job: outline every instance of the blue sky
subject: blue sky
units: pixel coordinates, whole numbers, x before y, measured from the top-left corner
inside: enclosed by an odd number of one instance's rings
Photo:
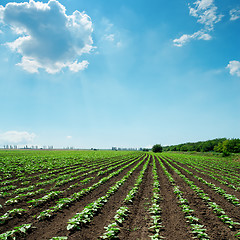
[[[138,147],[150,147],[156,143],[168,145],[192,141],[206,140],[221,137],[240,138],[240,53],[239,49],[240,35],[240,3],[236,0],[223,1],[217,0],[173,1],[153,0],[149,1],[99,0],[30,1],[25,2],[19,1],[12,2],[3,0],[0,6],[0,85],[1,90],[0,147],[5,144],[24,145],[52,145],[56,147],[70,146],[83,148]]]

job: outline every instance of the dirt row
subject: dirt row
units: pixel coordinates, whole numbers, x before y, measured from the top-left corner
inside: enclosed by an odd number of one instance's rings
[[[36,191],[40,189],[44,189],[45,191],[36,195],[27,197],[27,198],[20,202],[13,205],[4,205],[5,202],[9,199],[14,197],[18,195],[19,194],[15,194],[11,196],[5,197],[0,198],[0,204],[4,207],[0,209],[0,216],[9,210],[16,208],[24,208],[29,206],[30,205],[25,203],[32,199],[37,199],[43,197],[46,193],[47,192],[51,190],[51,191],[61,191],[66,189],[72,185],[76,183],[78,183],[86,178],[94,177],[95,179],[94,180],[89,182],[89,184],[83,186],[88,187],[86,186],[91,185],[96,182],[101,178],[105,176],[111,172],[115,171],[120,168],[122,167],[120,165],[119,167],[112,171],[106,174],[100,176],[96,176],[98,172],[90,174],[84,177],[82,177],[78,179],[64,184],[64,185],[57,187],[54,187],[54,185],[55,186],[56,183],[50,184],[43,186],[36,186],[33,191]],[[83,188],[80,186],[81,187],[76,187],[70,190],[65,191],[60,197],[67,197],[69,196],[75,192],[80,191],[79,189]],[[31,185],[35,185],[38,181],[36,178],[31,181]],[[82,175],[87,172],[85,171],[81,173],[79,174]],[[106,166],[103,170],[107,169],[110,166]],[[75,168],[71,170],[74,172]],[[55,188],[54,189],[54,190],[51,188],[53,187]],[[131,162],[131,161],[132,160],[128,161]],[[91,170],[90,168],[89,171]],[[1,225],[0,228],[1,230]]]
[[[95,200],[99,197],[105,194],[109,187],[113,185],[117,181],[121,179],[131,168],[137,164],[136,162],[124,170],[119,175],[112,178],[104,184],[91,192],[91,193],[85,196],[80,200],[66,209],[58,213],[56,216],[49,220],[41,221],[40,222],[34,219],[33,216],[41,212],[46,209],[49,209],[50,207],[55,205],[55,200],[50,201],[43,205],[44,206],[39,206],[28,210],[27,213],[20,217],[16,217],[0,227],[0,231],[3,232],[13,229],[14,226],[18,226],[22,224],[28,223],[32,223],[36,228],[29,235],[26,239],[49,239],[54,236],[58,236],[58,232],[66,228],[67,221],[83,208],[85,206],[89,203]],[[92,181],[83,186],[86,188],[97,182],[106,175],[110,174],[118,169],[114,169],[114,170],[104,175],[98,176]],[[75,192],[79,191],[84,187],[78,187],[65,192],[61,197],[68,197]],[[27,209],[28,205],[24,202],[15,206],[18,208],[23,208]],[[66,186],[62,186],[59,190],[64,190]],[[140,167],[136,170],[140,172]]]
[[[193,174],[202,178],[208,182],[210,182],[214,184],[218,187],[220,187],[226,191],[228,193],[234,195],[239,199],[240,199],[240,192],[233,189],[224,184],[221,184],[219,181],[215,180],[206,174],[196,171],[192,168],[188,167],[188,165],[183,164],[173,159],[170,160],[172,160],[182,167],[183,167],[188,170],[192,172]],[[173,164],[175,168],[176,167],[177,169],[177,166]],[[187,172],[183,172],[184,174]]]
[[[195,178],[191,175],[184,171],[174,164],[172,164],[173,166],[179,170],[192,181],[198,186],[203,189],[205,193],[207,193],[212,200],[214,202],[215,202],[223,208],[227,215],[233,219],[235,221],[240,223],[240,207],[234,205],[225,199],[224,196],[221,195],[215,192],[214,190],[203,183],[202,183]],[[213,182],[212,179],[206,175],[201,174],[200,178],[201,177],[204,178],[206,181],[211,182],[212,182],[217,186],[222,188],[228,192],[238,197],[240,196],[239,193],[231,189],[226,187],[225,185],[221,184],[218,182],[217,181]],[[195,176],[196,175],[199,176],[199,175],[196,171],[192,170],[189,171],[193,172]]]
[[[224,239],[237,239],[233,236],[236,234],[236,231],[232,231],[229,227],[220,220],[215,213],[214,214],[210,208],[203,201],[190,187],[181,177],[177,174],[163,161],[164,164],[167,169],[172,175],[175,181],[176,181],[176,185],[180,186],[180,190],[183,191],[184,198],[186,198],[189,202],[190,207],[194,210],[194,216],[198,217],[207,229],[207,233],[211,239],[217,239],[215,240]],[[223,199],[223,197],[215,193],[207,186],[201,183],[196,179],[190,175],[183,171],[173,164],[173,166],[179,170],[187,177],[196,185],[203,189],[205,193],[209,194],[209,196],[213,202],[215,202],[221,206],[229,217],[236,219],[235,217],[239,218],[239,211],[233,211],[233,208],[230,203],[228,203],[226,199]]]
[[[91,223],[85,228],[80,231],[72,232],[67,231],[67,224],[68,220],[74,216],[77,212],[81,212],[86,205],[96,200],[100,197],[106,194],[107,190],[123,177],[131,168],[138,163],[134,163],[123,171],[119,175],[112,178],[104,184],[96,189],[92,192],[85,196],[80,200],[72,205],[68,209],[64,209],[60,212],[53,218],[48,221],[41,221],[33,224],[38,228],[34,231],[25,238],[31,240],[37,239],[46,240],[52,237],[57,236],[68,236],[68,239],[92,239],[92,231],[98,232],[101,224],[105,221],[103,215],[105,212],[105,216],[113,211],[112,206],[117,204],[121,202],[120,197],[125,190],[126,192],[126,187],[134,176],[130,177],[126,183],[122,186],[119,189],[110,199],[101,212],[101,217],[99,222],[96,216]],[[141,169],[143,164],[141,164],[136,170],[133,174],[137,174]],[[97,221],[97,224],[94,222]]]
[[[181,163],[174,159],[169,158],[171,160],[177,161],[176,162],[176,163],[181,165],[182,166],[186,167],[187,169],[193,172],[193,171],[197,173],[200,174],[202,173],[199,173],[199,172],[192,170],[194,171],[191,170],[193,169],[187,166],[189,165]],[[218,174],[222,174],[220,175],[223,176],[229,177],[229,174],[225,173],[226,172],[222,172],[219,170],[210,169],[213,170],[213,175],[214,173]],[[201,175],[204,176],[208,176],[208,178],[211,179],[212,183],[213,182],[215,181],[219,183],[218,181],[214,180],[209,176],[208,175],[207,172]],[[221,177],[215,176],[217,177],[221,180],[223,180],[229,183],[230,184],[231,184],[228,180],[220,178]],[[209,168],[203,167],[204,170],[209,171]],[[231,188],[229,189],[233,191],[236,192],[236,191]],[[223,184],[221,185],[226,187],[226,185]],[[234,178],[234,174],[232,174],[231,177],[233,176]],[[201,169],[198,168],[198,170],[202,171],[201,170]],[[237,186],[239,185],[235,184],[233,184]],[[168,158],[167,156],[166,159],[168,159]],[[239,193],[240,195],[240,192],[238,192]],[[223,188],[224,190],[224,187]]]
[[[29,208],[29,204],[26,204],[27,200],[18,203],[13,206],[5,206],[0,210],[4,213],[10,209],[16,208],[20,208],[27,209],[27,211],[24,215],[17,217],[15,217],[3,225],[0,225],[0,233],[6,232],[7,231],[13,229],[13,227],[21,225],[21,224],[34,222],[33,216],[55,205],[56,199],[49,201],[41,206],[33,207],[34,208]],[[91,174],[87,177],[95,177],[95,178],[88,183],[86,184],[66,191],[67,187],[72,184],[76,183],[84,179],[85,178],[81,178],[70,183],[71,184],[66,184],[60,187],[59,187],[58,191],[65,191],[60,196],[61,198],[65,198],[71,196],[73,193],[81,191],[83,188],[87,188],[97,182],[102,178],[117,170],[118,169],[115,169],[103,175],[97,176],[96,175],[96,173],[92,174]],[[135,164],[130,166],[121,173],[120,175],[113,178],[105,184],[109,184],[113,183],[118,180],[115,179],[121,178],[124,174],[125,173],[133,167],[136,163]],[[100,186],[99,192],[104,191],[104,190],[103,186]],[[33,197],[36,198],[40,197],[43,195],[41,193],[40,195]],[[94,193],[97,189],[92,192]]]
[[[26,214],[19,218],[16,218],[8,222],[6,226],[0,226],[0,231],[4,232],[24,223],[32,223],[36,228],[22,239],[29,240],[48,240],[53,237],[60,236],[67,236],[69,240],[81,239],[82,240],[97,240],[105,232],[104,228],[112,222],[117,209],[123,205],[123,200],[129,191],[133,187],[146,159],[133,173],[128,179],[108,201],[97,215],[93,219],[91,223],[74,232],[70,232],[66,229],[68,220],[74,216],[77,212],[81,212],[86,205],[105,195],[106,191],[125,175],[136,163],[130,166],[117,176],[114,177],[69,207],[59,212],[52,218],[48,220],[40,221],[35,220],[32,216],[54,205],[55,201],[49,201],[46,205],[32,209]],[[152,189],[153,180],[152,171],[152,167],[153,155],[151,158],[138,192],[134,199],[133,204],[129,206],[130,213],[120,229],[119,239],[124,240],[150,240],[150,235],[154,235],[148,230],[151,224],[151,219],[149,211],[153,194]],[[161,232],[161,236],[168,240],[191,239],[194,237],[181,209],[173,189],[157,159],[156,161],[157,171],[160,184],[160,193],[162,198],[160,205],[162,211],[161,215],[163,228]],[[237,239],[233,236],[237,231],[231,231],[226,224],[220,221],[220,220],[197,195],[183,179],[177,174],[163,161],[164,166],[173,177],[175,182],[183,193],[183,197],[187,199],[191,208],[194,210],[194,216],[198,217],[204,225],[210,238],[216,240],[228,240]],[[175,164],[171,164],[206,192],[213,201],[220,205],[233,220],[240,222],[239,216],[240,216],[239,208],[236,208],[225,199],[200,182],[192,176],[179,168]],[[94,178],[96,179],[83,186],[87,188],[104,176]],[[80,191],[81,187],[69,191],[63,197],[70,196],[73,192]],[[202,176],[190,168],[189,170],[208,181],[211,181],[206,175]],[[21,204],[17,207],[27,207]],[[67,187],[63,185],[62,190]],[[182,164],[181,166],[186,167],[186,165]]]
[[[60,174],[62,175],[65,171],[69,169],[70,166],[64,166],[66,167],[61,167],[53,169],[49,170],[51,171],[45,169],[43,170],[39,173],[30,174],[24,181],[28,181],[29,180],[28,177],[32,178],[30,180],[30,184],[28,185],[21,185],[22,181],[17,181],[12,184],[16,186],[19,188],[27,187],[30,185],[35,185],[36,183],[45,181],[50,179],[42,179],[44,180],[39,179],[39,175],[40,176],[43,174],[48,174],[49,172],[56,171],[56,172],[52,173],[56,176]],[[89,171],[93,168],[89,168],[89,167],[88,163],[84,162],[83,163],[79,163],[71,165],[71,172],[78,171],[79,169],[77,168],[82,167],[86,168],[86,171],[83,171],[83,173],[87,171]],[[109,160],[107,158],[105,159],[100,159],[95,161],[99,161],[99,164],[101,164],[105,162],[110,164]],[[116,156],[118,157],[113,157],[111,162],[113,163],[120,160],[121,159],[120,156]],[[125,160],[127,156],[123,156],[122,159],[123,162]],[[4,185],[5,186],[11,185],[11,183]],[[11,180],[15,180],[17,178],[11,178]],[[41,188],[41,187],[42,186],[38,187]],[[35,177],[33,178],[30,177]]]

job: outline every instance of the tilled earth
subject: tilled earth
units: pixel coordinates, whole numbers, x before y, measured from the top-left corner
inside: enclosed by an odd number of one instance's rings
[[[8,198],[0,198],[0,204],[4,206],[0,211],[0,215],[13,208],[22,208],[27,209],[26,213],[10,220],[0,226],[0,233],[3,233],[23,224],[32,223],[33,229],[24,236],[16,239],[37,240],[48,240],[53,237],[64,236],[71,240],[75,239],[88,240],[98,239],[105,231],[104,227],[113,222],[114,216],[118,208],[123,205],[123,201],[129,191],[134,185],[137,178],[147,158],[143,162],[108,201],[97,214],[90,223],[72,232],[67,230],[68,220],[77,213],[82,211],[86,205],[105,195],[109,188],[122,178],[137,162],[125,169],[118,175],[110,179],[105,183],[66,208],[58,212],[50,219],[39,221],[34,217],[41,212],[55,205],[56,199],[47,202],[40,206],[30,208],[27,202],[31,197],[23,201],[12,206],[5,206],[4,203]],[[154,156],[150,154],[150,161],[137,194],[129,208],[129,213],[127,218],[122,224],[118,238],[123,240],[152,239],[148,236],[154,235],[149,229],[152,224],[151,216],[149,210],[153,194],[153,186],[152,163]],[[189,224],[186,220],[185,216],[180,207],[172,186],[159,163],[157,158],[155,158],[160,186],[161,201],[160,202],[162,223],[163,227],[160,234],[164,239],[175,240],[186,240],[194,237]],[[190,206],[194,211],[194,216],[198,217],[204,225],[207,233],[210,239],[222,240],[238,239],[234,236],[239,229],[232,230],[218,218],[202,199],[191,189],[189,185],[163,161],[162,161],[167,170],[172,176],[182,192],[184,197],[188,200]],[[237,222],[240,222],[240,207],[237,207],[230,203],[222,196],[216,193],[211,189],[172,163],[173,166],[179,170],[195,184],[203,189],[208,194],[211,199],[223,208],[227,215]],[[64,191],[60,198],[68,197],[84,188],[86,188],[97,182],[103,177],[109,175],[98,176],[94,173],[87,177],[95,177],[91,181],[84,185],[65,191],[69,186],[81,180],[80,179],[60,187],[56,190]],[[230,193],[235,195],[240,198],[239,192],[237,192],[203,174],[196,172],[185,165],[177,162],[180,165],[191,171],[195,174],[219,186]],[[43,196],[43,193],[33,197],[38,198]],[[50,190],[51,185],[45,187]],[[116,171],[117,169],[112,170],[112,172]],[[138,160],[139,162],[144,156]]]

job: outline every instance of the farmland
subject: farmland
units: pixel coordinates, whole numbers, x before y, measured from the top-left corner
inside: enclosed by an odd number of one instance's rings
[[[171,239],[240,239],[240,165],[238,161],[224,159],[219,157],[183,154],[167,152],[160,153],[129,151],[30,151],[0,151],[0,239],[25,239],[29,240],[72,239],[133,239]]]

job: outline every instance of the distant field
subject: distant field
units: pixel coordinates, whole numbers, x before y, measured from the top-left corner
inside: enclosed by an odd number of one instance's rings
[[[9,150],[0,152],[0,240],[7,239],[47,240],[54,239],[79,239],[83,240],[106,239],[132,239],[155,239],[183,240],[196,238],[201,239],[240,239],[240,162],[233,159],[210,155],[174,153],[166,152],[155,154],[150,152],[110,151],[33,151]]]

